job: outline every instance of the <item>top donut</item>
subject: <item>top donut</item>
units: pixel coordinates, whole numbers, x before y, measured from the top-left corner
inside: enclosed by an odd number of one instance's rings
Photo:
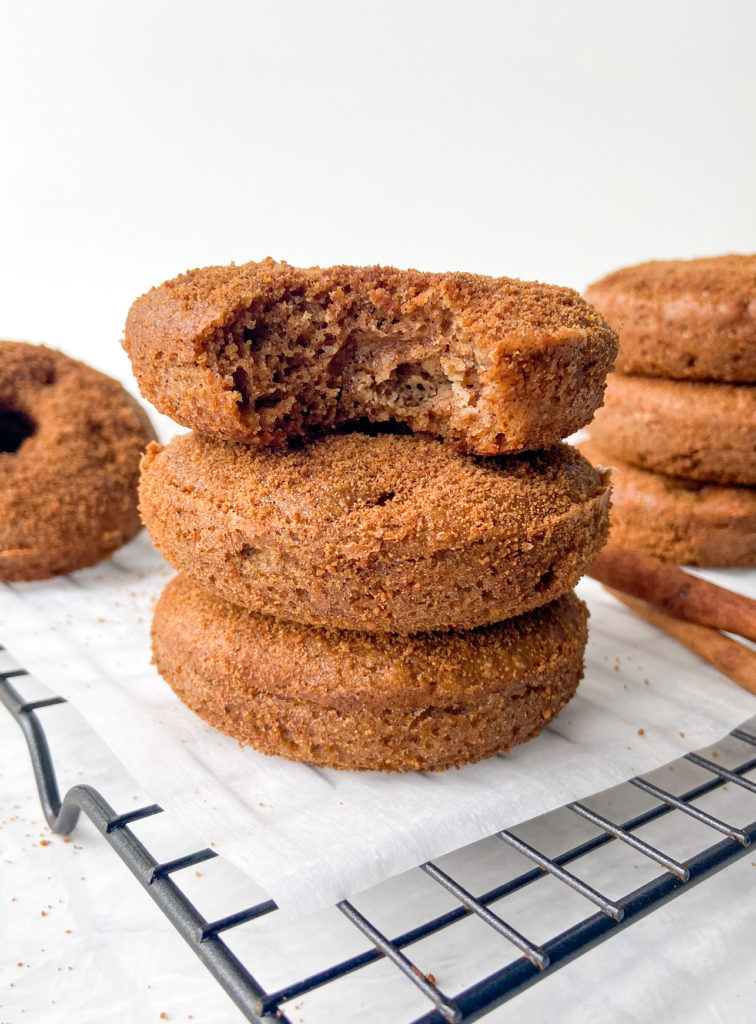
[[[134,302],[127,319],[124,343],[144,397],[173,419],[204,434],[264,446],[279,445],[292,438],[313,436],[354,420],[402,422],[412,430],[442,437],[460,449],[486,456],[547,447],[589,422],[602,400],[606,376],[616,355],[617,338],[602,317],[573,290],[536,283],[459,273],[431,274],[380,267],[297,268],[267,259],[260,263],[193,270],[152,290]]]
[[[618,270],[590,286],[584,294],[617,330],[621,340],[616,370],[624,374],[687,380],[707,380],[725,382],[756,383],[756,255],[732,255],[683,261],[654,261]]]

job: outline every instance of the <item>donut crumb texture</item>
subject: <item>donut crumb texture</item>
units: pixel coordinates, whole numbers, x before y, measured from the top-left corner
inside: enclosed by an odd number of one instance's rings
[[[262,446],[283,444],[289,438],[307,438],[351,420],[396,421],[415,431],[446,438],[460,449],[487,455],[547,447],[586,424],[602,401],[605,379],[617,352],[617,338],[601,316],[573,290],[543,284],[460,273],[432,274],[378,267],[295,268],[269,259],[259,263],[193,270],[148,292],[133,304],[127,320],[124,342],[143,395],[165,414],[203,433]]]

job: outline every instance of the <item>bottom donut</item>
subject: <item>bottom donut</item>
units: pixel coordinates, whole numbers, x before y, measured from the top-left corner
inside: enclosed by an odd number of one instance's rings
[[[262,752],[322,767],[385,771],[440,770],[484,759],[533,738],[572,699],[582,675],[588,613],[585,606],[573,593],[539,609],[501,623],[468,631],[405,636],[327,630],[279,621],[232,605],[179,575],[165,589],[155,609],[152,630],[153,654],[158,670],[182,701],[211,725]]]
[[[634,467],[614,457],[592,441],[580,443],[579,448],[592,463],[613,468],[610,519],[610,540],[623,546],[640,549],[669,562],[706,567],[756,567],[756,487],[726,486],[685,480]]]

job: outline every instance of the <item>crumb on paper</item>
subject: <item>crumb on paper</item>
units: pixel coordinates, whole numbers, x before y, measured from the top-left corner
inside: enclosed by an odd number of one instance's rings
[[[681,731],[679,733],[680,738],[685,738],[685,733]]]
[[[643,728],[639,728],[636,733],[640,736],[644,736],[645,735],[645,731]]]

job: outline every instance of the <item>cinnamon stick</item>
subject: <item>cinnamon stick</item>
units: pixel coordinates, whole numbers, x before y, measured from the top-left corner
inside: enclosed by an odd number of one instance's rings
[[[756,695],[756,652],[717,631],[709,627],[681,620],[668,615],[647,603],[607,587],[608,592],[645,620],[665,631],[749,692]]]
[[[610,544],[602,550],[587,573],[612,589],[622,591],[657,607],[674,617],[729,632],[756,642],[756,601],[723,588],[694,576],[649,555]]]

